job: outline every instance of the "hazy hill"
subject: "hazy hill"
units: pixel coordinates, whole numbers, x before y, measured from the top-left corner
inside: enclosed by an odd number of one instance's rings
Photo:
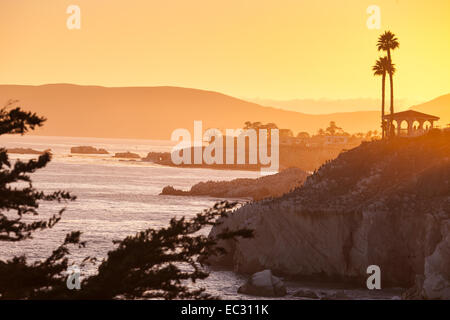
[[[295,132],[304,131],[315,132],[320,128],[325,128],[331,120],[335,121],[348,132],[355,132],[373,130],[378,128],[378,113],[374,111],[320,115],[311,115],[265,107],[215,92],[175,87],[134,87],[110,88],[95,86],[82,86],[66,84],[54,84],[37,86],[0,85],[0,105],[11,99],[19,99],[23,107],[34,111],[47,117],[48,121],[44,127],[37,130],[37,134],[44,135],[125,138],[138,138],[169,139],[173,129],[186,128],[193,132],[193,120],[203,120],[204,129],[211,127],[222,129],[242,127],[245,121],[275,122],[281,127],[290,128]]]
[[[265,106],[270,106],[280,108],[286,110],[300,112],[310,114],[327,114],[332,113],[338,110],[341,112],[370,111],[377,111],[380,109],[381,99],[364,98],[344,99],[304,99],[284,100],[262,99],[254,98],[256,99],[246,99],[246,100]],[[395,105],[399,110],[406,106],[410,105],[404,100],[396,98]]]
[[[442,119],[440,121],[441,125],[445,125],[450,124],[450,93],[445,95],[441,96],[430,101],[413,107],[411,109],[422,112],[438,116]]]
[[[0,85],[0,106],[10,99],[20,100],[23,107],[48,117],[48,121],[44,127],[37,130],[37,134],[44,135],[93,137],[170,139],[171,132],[178,128],[186,128],[193,132],[193,120],[203,120],[204,129],[213,127],[221,129],[242,127],[245,121],[274,122],[284,128],[290,128],[295,132],[304,131],[315,133],[320,128],[325,128],[331,120],[349,132],[365,132],[378,129],[379,115],[378,111],[347,112],[327,114],[307,114],[263,106],[215,92],[177,87],[125,87],[109,88],[97,86],[82,86],[66,84],[54,84],[37,86]],[[450,122],[450,95],[446,95],[424,104],[412,107],[417,110],[438,115],[445,121]]]

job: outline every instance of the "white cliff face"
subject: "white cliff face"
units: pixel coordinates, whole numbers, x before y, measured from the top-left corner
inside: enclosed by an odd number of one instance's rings
[[[378,265],[381,269],[382,287],[391,286],[412,287],[417,276],[423,276],[423,285],[420,291],[420,298],[448,299],[450,287],[450,247],[449,243],[450,203],[450,151],[444,159],[441,154],[434,154],[434,147],[428,150],[426,144],[417,139],[408,141],[406,146],[397,153],[382,154],[383,149],[391,147],[381,143],[369,144],[343,154],[336,160],[326,165],[309,179],[302,188],[280,198],[252,203],[241,208],[212,229],[211,236],[215,236],[224,228],[235,229],[246,227],[254,230],[254,238],[219,243],[229,252],[223,256],[210,258],[211,264],[231,266],[237,272],[252,273],[267,269],[286,275],[315,276],[354,281],[364,286],[368,276],[366,272],[368,265]],[[421,158],[422,153],[428,160]]]
[[[429,299],[450,299],[450,225],[450,220],[447,220],[446,224],[442,228],[442,235],[443,239],[437,246],[434,252],[425,259],[425,270],[424,274],[425,278],[423,284],[423,289],[422,296]]]
[[[428,232],[434,232],[439,224],[427,216],[414,216],[405,214],[398,218],[391,217],[385,212],[367,211],[344,214],[336,214],[328,213],[317,216],[295,212],[295,209],[275,207],[269,209],[259,203],[253,205],[248,205],[235,214],[232,219],[226,219],[220,228],[214,228],[212,235],[223,227],[231,229],[245,227],[255,230],[255,238],[241,240],[237,243],[231,242],[226,244],[227,255],[215,258],[214,263],[232,266],[236,272],[251,273],[267,268],[282,274],[309,276],[323,275],[332,278],[353,280],[363,284],[368,276],[366,270],[369,265],[379,265],[381,269],[383,285],[411,286],[416,274],[424,273],[424,260],[430,248],[435,247],[437,240]],[[439,270],[443,272],[449,268],[450,264],[440,258],[446,253],[444,244],[438,251],[440,256],[436,260],[440,261]],[[402,219],[407,225],[398,224]]]

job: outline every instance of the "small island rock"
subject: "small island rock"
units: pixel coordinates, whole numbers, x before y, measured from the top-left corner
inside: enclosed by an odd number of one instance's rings
[[[84,154],[108,154],[110,153],[106,150],[101,148],[98,149],[94,147],[90,146],[79,146],[75,147],[72,147],[71,149],[71,153]]]
[[[241,293],[250,295],[270,297],[281,297],[286,295],[286,289],[283,282],[280,278],[273,276],[271,270],[263,270],[265,271],[258,272],[252,275],[250,279],[243,285],[238,289],[238,293]]]

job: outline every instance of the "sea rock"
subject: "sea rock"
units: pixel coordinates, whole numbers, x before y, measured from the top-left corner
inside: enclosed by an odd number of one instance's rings
[[[76,147],[72,147],[71,149],[71,153],[82,154],[109,154],[107,150],[101,148],[99,149],[96,148],[91,146],[78,146]]]
[[[146,157],[142,158],[142,161],[145,161],[157,163],[163,165],[173,165],[172,161],[171,160],[171,154],[168,152],[149,152]]]
[[[301,289],[294,293],[295,298],[296,297],[306,298],[313,299],[319,299],[321,298],[319,294],[318,294],[314,291],[307,289]]]
[[[325,300],[349,300],[351,299],[349,295],[347,294],[345,290],[339,290],[331,293],[326,293],[324,292],[320,297],[320,299]]]
[[[13,154],[26,154],[41,155],[45,153],[50,153],[51,155],[51,149],[47,149],[43,151],[39,151],[29,148],[11,148],[6,150],[8,151],[6,152]]]
[[[140,156],[138,154],[129,152],[125,152],[123,153],[115,153],[114,158],[118,158],[133,159],[140,159]]]
[[[238,293],[241,293],[250,295],[270,297],[281,297],[286,295],[286,289],[283,282],[280,278],[273,276],[271,270],[263,270],[265,271],[258,272],[252,275],[250,279],[243,285],[238,289]]]
[[[165,186],[160,194],[161,195],[170,195],[179,196],[186,195],[187,192],[185,191],[176,189],[172,186]]]

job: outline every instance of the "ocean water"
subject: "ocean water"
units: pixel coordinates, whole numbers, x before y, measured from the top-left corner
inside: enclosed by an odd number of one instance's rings
[[[63,240],[68,231],[82,230],[82,240],[87,242],[86,248],[71,250],[71,262],[78,264],[86,256],[96,257],[100,261],[105,257],[108,251],[114,248],[113,240],[121,240],[127,236],[150,227],[157,228],[165,226],[172,217],[191,216],[210,207],[220,199],[205,197],[191,197],[159,196],[163,186],[169,185],[186,190],[197,182],[211,180],[231,180],[237,178],[259,178],[259,172],[200,169],[165,167],[146,162],[134,161],[122,161],[111,158],[115,152],[131,151],[144,156],[150,151],[169,151],[173,145],[170,141],[134,140],[87,138],[27,136],[0,136],[0,146],[8,148],[20,147],[41,150],[51,148],[54,155],[51,163],[45,168],[37,171],[32,176],[35,187],[48,192],[59,190],[66,190],[77,196],[77,200],[66,205],[42,204],[39,210],[41,218],[55,214],[59,208],[67,207],[62,219],[53,229],[35,232],[33,239],[13,243],[0,243],[0,259],[8,259],[15,255],[26,255],[30,261],[46,258]],[[210,293],[225,299],[250,299],[255,298],[238,294],[236,289],[245,282],[247,277],[228,270],[211,270],[211,276],[200,283]],[[293,295],[299,288],[309,288],[315,290],[331,290],[342,289],[339,284],[321,283],[304,283],[287,281],[288,294],[285,299],[294,299]],[[398,290],[379,291],[375,293],[364,289],[344,288],[348,297],[369,299],[389,298],[398,294]],[[112,155],[70,155],[70,147],[88,145],[107,149]],[[10,159],[28,159],[36,156],[11,154]],[[95,265],[90,265],[81,271],[87,274],[95,272]]]

